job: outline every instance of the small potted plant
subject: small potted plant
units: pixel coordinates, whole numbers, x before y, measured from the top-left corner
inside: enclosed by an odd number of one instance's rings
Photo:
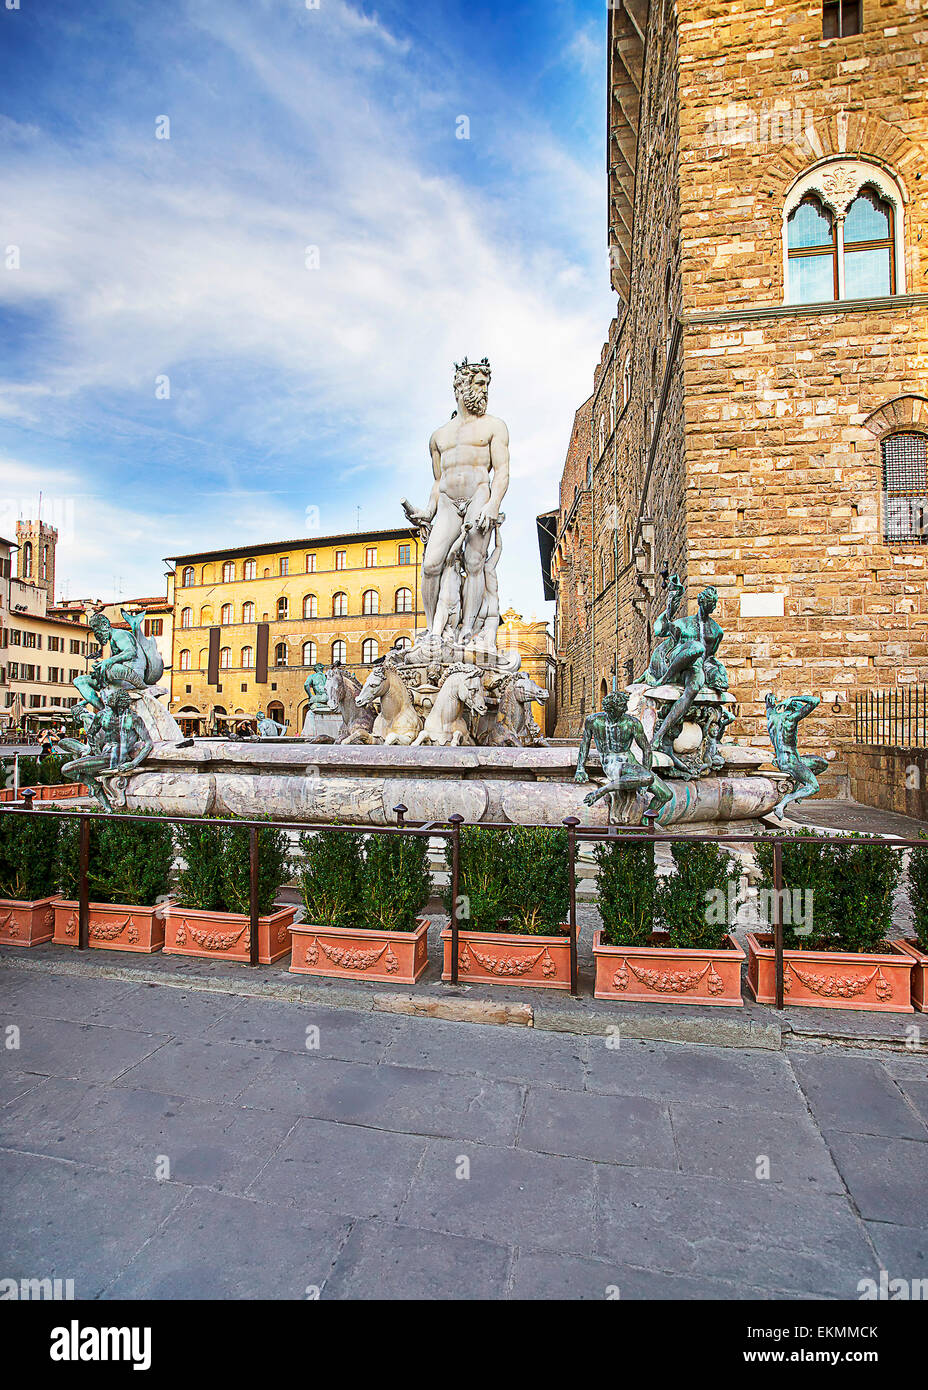
[[[426,837],[396,834],[368,836],[340,830],[327,832],[306,832],[299,838],[303,857],[299,877],[305,918],[293,926],[294,945],[290,970],[295,973],[341,977],[350,976],[374,981],[413,984],[426,969],[428,918],[420,914],[430,895]]]
[[[142,822],[115,816],[101,816],[91,819],[88,881],[90,898],[88,941],[89,947],[131,952],[152,953],[161,949],[164,942],[164,919],[174,855],[171,825],[152,811]],[[77,945],[79,929],[79,821],[65,819],[59,838],[58,873],[60,895],[54,902],[56,944]]]
[[[460,831],[459,890],[458,978],[461,982],[520,985],[570,990],[570,941],[566,919],[569,907],[569,873],[566,831],[554,828],[514,826],[503,829],[468,827]],[[450,924],[441,934],[443,946],[443,980],[451,979],[452,945]],[[451,913],[450,883],[444,894],[446,912]],[[450,868],[451,844],[446,844],[446,857]]]
[[[0,814],[0,945],[32,946],[51,940],[54,932],[53,904],[56,896],[58,843],[62,820],[52,814],[33,812],[29,814]]]
[[[911,975],[916,960],[902,945],[891,941],[893,898],[900,873],[899,851],[854,835],[838,837],[826,845],[812,843],[799,831],[783,837],[781,918],[784,930],[784,1001],[790,1005],[892,1012],[911,1012]],[[775,1003],[775,957],[772,931],[748,933],[748,987],[758,1003]],[[772,843],[759,842],[756,855],[762,872],[761,894],[773,905]]]
[[[911,976],[911,997],[914,1008],[922,1012],[928,1011],[928,836],[922,836],[926,843],[915,847],[910,851],[908,871],[909,898],[912,909],[915,940],[904,938],[895,939],[892,945],[912,957],[914,963]]]
[[[248,829],[219,824],[214,827],[180,823],[176,828],[176,845],[182,864],[177,875],[175,895],[167,910],[164,953],[249,963],[250,959],[250,853]],[[258,832],[258,960],[263,964],[272,964],[290,952],[290,928],[296,910],[294,906],[274,907],[278,890],[289,874],[289,841],[285,831],[262,825]]]
[[[596,971],[594,997],[649,1002],[742,1006],[740,976],[744,953],[727,928],[736,870],[730,856],[713,843],[677,841],[670,846],[675,872],[655,879],[654,842],[643,838],[613,839],[597,846],[599,908],[603,926],[594,933],[593,949]]]

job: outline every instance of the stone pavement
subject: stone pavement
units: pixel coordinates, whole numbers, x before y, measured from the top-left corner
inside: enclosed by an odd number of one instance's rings
[[[868,834],[896,835],[905,838],[914,838],[928,830],[928,823],[897,813],[867,806],[848,799],[814,798],[802,803],[794,804],[789,808],[788,815],[791,820],[810,826]]]
[[[928,1278],[928,1234],[924,1198],[928,1163],[928,1051],[874,1053],[795,1040],[778,1052],[639,1041],[510,1027],[480,1026],[106,978],[0,967],[0,1021],[6,1041],[0,1078],[0,1277],[73,1279],[77,1298],[327,1298],[607,1298],[791,1299],[805,1297],[856,1299],[861,1278]]]

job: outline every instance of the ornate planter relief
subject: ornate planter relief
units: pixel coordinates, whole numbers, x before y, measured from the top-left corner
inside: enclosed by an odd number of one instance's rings
[[[784,950],[784,999],[789,1005],[893,1012],[912,1012],[911,978],[915,960],[906,950],[907,943],[892,942],[892,954]],[[771,938],[752,934],[748,935],[748,988],[758,1003],[775,1003],[775,956]]]
[[[0,899],[0,945],[22,946],[26,947],[40,944],[52,940],[54,928],[53,896],[33,901]]]
[[[91,948],[150,953],[160,951],[164,945],[166,904],[162,903],[150,908],[116,904],[100,904],[90,903],[89,910],[88,943]],[[79,908],[76,902],[59,898],[54,901],[54,939],[56,944],[77,945],[79,929]]]
[[[361,976],[368,980],[395,983],[415,983],[427,966],[427,933],[430,919],[421,916],[414,932],[390,932],[375,930],[336,928],[304,923],[295,924],[291,929],[295,940],[290,972],[334,977]]]
[[[251,942],[249,918],[243,914],[205,911],[181,907],[171,904],[168,910],[165,928],[165,953],[200,957],[219,958],[240,963],[249,963]],[[258,918],[258,955],[260,964],[273,964],[290,951],[290,927],[296,911],[296,907],[285,907]]]
[[[476,932],[461,930],[459,934],[458,977],[468,983],[516,983],[530,986],[570,990],[570,953],[569,936],[526,936],[521,934]],[[448,927],[440,934],[443,945],[443,980],[449,980],[451,973],[451,931]]]
[[[607,945],[602,941],[602,930],[595,932],[593,947],[596,970],[594,997],[632,1001],[713,1004],[737,1007],[743,1006],[740,975],[745,956],[734,937],[727,936],[728,947],[718,950],[682,949],[662,946],[640,947],[618,947]]]

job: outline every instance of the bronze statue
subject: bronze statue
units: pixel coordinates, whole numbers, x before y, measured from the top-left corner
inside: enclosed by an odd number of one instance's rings
[[[581,784],[589,781],[585,766],[591,742],[595,742],[607,782],[584,798],[584,804],[593,805],[597,800],[609,796],[612,811],[615,807],[614,796],[623,792],[651,791],[651,798],[641,817],[644,822],[656,820],[665,806],[673,801],[674,791],[652,770],[652,750],[640,721],[628,712],[629,693],[623,691],[605,695],[603,702],[603,711],[588,715],[584,724],[574,781]],[[631,750],[634,742],[641,749],[642,761],[638,762]]]
[[[765,698],[767,728],[774,750],[774,760],[778,768],[792,779],[792,790],[781,798],[774,810],[774,814],[781,819],[788,804],[814,795],[820,789],[816,775],[826,771],[828,764],[825,759],[815,756],[804,757],[798,753],[797,742],[799,721],[810,714],[821,702],[818,696],[796,696],[777,703],[775,696],[769,692]]]
[[[648,685],[682,684],[683,690],[664,716],[653,737],[653,748],[666,754],[686,778],[693,775],[674,751],[673,744],[698,695],[706,686],[719,692],[728,690],[727,673],[716,655],[723,636],[723,629],[711,616],[717,604],[718,596],[714,586],[700,592],[695,615],[668,618],[669,637],[663,645],[672,644],[662,657],[663,673],[659,678],[649,672],[645,679]]]

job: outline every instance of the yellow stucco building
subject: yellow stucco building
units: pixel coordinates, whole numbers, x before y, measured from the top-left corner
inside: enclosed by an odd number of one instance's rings
[[[263,712],[288,725],[291,736],[300,732],[308,704],[303,686],[313,664],[343,662],[363,681],[372,663],[398,641],[408,646],[424,620],[419,589],[420,541],[410,527],[263,544],[169,557],[168,599],[174,610],[171,710],[187,733],[224,732],[230,720]]]

